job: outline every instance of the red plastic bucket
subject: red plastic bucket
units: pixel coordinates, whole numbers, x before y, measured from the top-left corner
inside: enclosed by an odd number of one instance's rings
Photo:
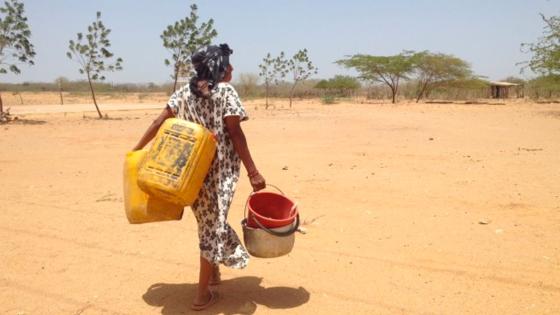
[[[297,207],[295,203],[284,195],[273,192],[261,192],[263,191],[251,194],[247,202],[248,211],[247,226],[254,228],[258,228],[259,226],[255,220],[257,220],[263,226],[267,228],[275,228],[287,226],[293,223],[298,214]]]

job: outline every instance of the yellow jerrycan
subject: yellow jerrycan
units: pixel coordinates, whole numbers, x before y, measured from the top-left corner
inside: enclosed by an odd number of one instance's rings
[[[147,150],[140,150],[127,153],[125,160],[124,171],[124,181],[123,185],[124,191],[124,198],[125,210],[128,221],[132,224],[172,220],[179,220],[182,218],[184,207],[149,195],[142,191],[137,184],[138,170],[141,163],[145,158],[147,154]]]
[[[162,124],[146,157],[140,168],[138,176],[138,185],[145,192],[155,197],[177,204],[188,206],[192,205],[196,199],[213,160],[216,149],[216,138],[209,130],[198,124],[181,119],[169,118]]]

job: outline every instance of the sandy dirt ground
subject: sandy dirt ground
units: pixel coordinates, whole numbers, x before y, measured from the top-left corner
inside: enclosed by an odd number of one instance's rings
[[[281,187],[288,196],[298,201],[307,234],[298,234],[293,252],[277,259],[253,259],[245,270],[222,269],[224,282],[219,288],[221,301],[202,314],[560,314],[560,105],[514,103],[505,105],[383,104],[348,104],[322,105],[318,102],[297,102],[294,109],[263,110],[261,100],[245,103],[252,119],[243,124],[255,160],[268,182]],[[94,112],[20,114],[18,121],[0,128],[0,314],[188,314],[197,283],[198,257],[195,219],[188,209],[182,221],[129,225],[124,214],[122,187],[123,158],[160,110],[144,109],[110,112],[110,120],[97,120]],[[251,185],[242,177],[230,214],[230,224],[241,234],[240,220]],[[14,104],[12,111],[24,110]]]
[[[58,105],[62,107],[66,105],[72,105],[86,103],[91,104],[91,95],[89,91],[73,92],[62,92],[62,98],[59,92],[7,92],[5,91],[1,93],[3,104],[6,107],[20,108],[30,105]],[[106,104],[132,103],[136,104],[149,103],[166,103],[169,94],[161,92],[148,92],[144,93],[136,92],[96,92],[96,99],[101,105]]]

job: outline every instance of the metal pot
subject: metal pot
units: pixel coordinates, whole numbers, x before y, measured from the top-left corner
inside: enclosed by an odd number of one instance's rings
[[[273,258],[285,255],[291,252],[295,242],[295,233],[299,226],[299,214],[288,230],[284,227],[269,229],[263,226],[257,221],[261,228],[252,228],[247,226],[247,219],[243,219],[241,223],[243,230],[243,236],[245,245],[248,251],[252,256],[262,258]]]

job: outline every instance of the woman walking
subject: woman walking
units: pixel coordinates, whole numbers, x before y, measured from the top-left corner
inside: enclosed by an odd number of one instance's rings
[[[208,286],[220,283],[219,264],[238,269],[246,267],[249,256],[235,232],[227,222],[227,216],[240,174],[240,164],[243,163],[254,191],[266,188],[265,180],[258,170],[252,158],[240,123],[249,119],[236,91],[230,84],[233,68],[228,61],[232,51],[226,43],[218,46],[208,46],[200,49],[192,55],[191,60],[196,73],[191,79],[189,84],[174,93],[163,111],[147,130],[133,150],[140,150],[154,137],[161,125],[167,118],[175,117],[201,124],[215,134],[217,139],[217,149],[215,158],[196,201],[191,207],[197,221],[200,252],[200,265],[199,282],[196,296],[191,307],[194,310],[203,310],[215,303],[219,294],[210,290]]]

